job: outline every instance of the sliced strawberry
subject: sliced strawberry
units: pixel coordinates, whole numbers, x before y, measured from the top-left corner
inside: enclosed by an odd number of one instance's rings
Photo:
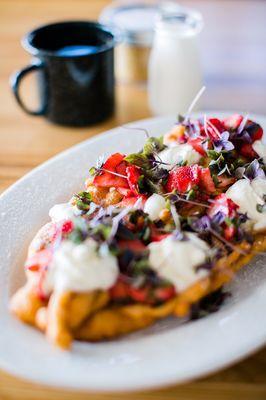
[[[243,143],[240,149],[240,154],[245,157],[249,159],[252,159],[259,158],[259,156],[255,151],[252,146],[252,144],[248,143]]]
[[[132,286],[129,286],[128,291],[129,296],[134,300],[137,302],[145,303],[149,303],[149,292],[150,294],[149,288],[146,287],[142,288],[136,288]]]
[[[252,136],[253,142],[257,140],[260,140],[262,138],[263,134],[263,130],[261,126],[259,124],[257,129]]]
[[[144,303],[145,302],[149,302],[148,298],[150,292],[148,287],[140,288],[136,288],[132,286],[131,286],[126,282],[122,280],[124,279],[119,278],[115,285],[109,290],[109,293],[112,299],[120,300],[128,298],[130,298],[135,301],[138,302]]]
[[[176,295],[176,292],[174,286],[169,286],[171,285],[165,287],[161,287],[154,290],[154,295],[157,300],[164,301],[168,300],[172,298]]]
[[[224,230],[224,236],[226,240],[230,241],[234,238],[236,231],[236,227],[233,225],[229,225],[231,226],[226,226],[226,228]]]
[[[168,233],[164,234],[158,234],[151,236],[151,241],[154,242],[158,242],[167,238],[170,234],[166,234]]]
[[[208,119],[208,120],[212,126],[213,125],[219,132],[220,133],[221,133],[225,131],[225,127],[223,121],[222,121],[217,118],[212,118]]]
[[[160,230],[153,225],[151,227],[151,242],[158,242],[166,238],[171,234],[169,233],[161,233]]]
[[[123,162],[125,156],[119,153],[114,153],[116,154],[111,155],[102,166],[103,170],[111,171],[109,172],[103,171],[98,175],[94,177],[93,184],[99,187],[113,187],[117,188],[120,187],[124,188],[128,188],[128,184],[127,179],[121,176],[117,176],[116,174],[125,175],[126,164],[124,160]]]
[[[62,233],[68,234],[69,233],[73,230],[74,226],[73,222],[71,220],[67,220],[63,223],[62,228]]]
[[[32,256],[28,258],[25,264],[25,268],[30,270],[32,271],[36,271],[43,268],[48,266],[50,263],[52,259],[52,253],[50,249],[44,249],[39,251]]]
[[[114,286],[109,290],[109,293],[112,299],[123,299],[128,297],[128,284],[126,284],[123,280],[119,279],[118,279]]]
[[[137,239],[133,239],[135,240],[123,240],[119,241],[119,248],[124,249],[128,249],[134,252],[140,252],[146,250],[146,246],[139,240]]]
[[[200,187],[209,193],[212,193],[216,191],[216,188],[210,172],[210,169],[208,168],[202,168],[200,174]]]
[[[151,229],[151,242],[158,242],[162,240],[167,238],[170,234],[171,233],[161,233],[156,227],[152,226]]]
[[[203,156],[207,154],[206,153],[202,145],[202,139],[200,138],[189,138],[187,142],[189,144],[193,147],[193,149]]]
[[[245,126],[249,133],[251,137],[252,141],[253,142],[261,139],[263,135],[263,131],[262,127],[258,124],[250,120],[248,120],[246,126]]]
[[[103,165],[103,168],[106,169],[114,171],[117,166],[121,163],[122,163],[125,157],[125,155],[118,153],[114,153],[107,159]]]
[[[165,287],[160,287],[153,289],[148,285],[148,286],[137,288],[124,281],[122,277],[120,277],[115,284],[109,291],[111,299],[116,300],[121,300],[125,299],[130,298],[136,302],[148,304],[152,304],[159,301],[161,302],[166,301],[174,297],[176,294],[174,287],[170,285]]]
[[[219,139],[220,135],[224,130],[225,132],[225,128],[223,124],[219,119],[215,118],[209,118],[206,123],[206,127],[205,124],[201,126],[201,135],[204,137],[208,137],[213,141],[215,141]],[[207,129],[207,133],[206,131]]]
[[[126,179],[121,177],[116,176],[110,173],[104,172],[99,175],[95,176],[93,183],[95,186],[102,187],[113,187],[117,188],[120,187],[124,188],[128,188],[128,184]]]
[[[244,117],[239,114],[233,114],[233,115],[223,120],[223,124],[226,130],[232,131],[237,129],[240,125]]]
[[[209,208],[208,214],[211,218],[215,216],[218,212],[220,212],[226,217],[227,217],[231,218],[235,216],[235,212],[240,207],[231,200],[232,199],[227,198],[226,194],[224,193],[223,193],[215,197],[214,201],[211,205],[210,210]]]
[[[115,171],[120,174],[123,175],[127,176],[126,175],[126,170],[128,163],[126,161],[122,161],[122,162],[118,164],[115,168]]]
[[[131,166],[126,167],[126,171],[128,183],[131,190],[134,194],[138,195],[139,193],[138,184],[138,180],[140,176],[140,169],[134,165],[129,165]]]
[[[200,180],[200,168],[197,164],[192,166],[188,166],[178,167],[173,170],[169,174],[168,180],[166,185],[166,189],[168,192],[172,192],[173,190],[177,190],[180,192],[185,192],[190,189],[194,186],[198,184]]]

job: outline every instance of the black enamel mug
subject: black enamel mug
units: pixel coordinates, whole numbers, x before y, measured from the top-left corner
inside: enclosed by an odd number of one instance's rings
[[[84,126],[100,122],[112,115],[114,108],[114,47],[116,42],[113,33],[106,27],[96,22],[75,21],[50,24],[43,26],[27,34],[22,41],[23,47],[34,56],[30,65],[15,73],[11,78],[11,86],[18,103],[27,114],[38,116],[42,115],[54,123],[72,126]],[[33,71],[38,71],[38,82],[41,108],[34,111],[27,108],[22,99],[19,90],[22,77]]]

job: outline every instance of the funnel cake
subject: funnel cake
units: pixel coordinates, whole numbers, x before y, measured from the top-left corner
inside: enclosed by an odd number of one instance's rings
[[[49,340],[64,349],[69,349],[73,340],[92,341],[112,339],[131,332],[145,328],[156,321],[171,315],[177,318],[195,316],[200,317],[218,309],[225,297],[222,287],[233,278],[235,273],[259,253],[266,251],[266,185],[265,170],[266,148],[262,141],[263,131],[260,125],[240,115],[236,114],[223,120],[215,118],[180,118],[172,130],[159,138],[149,137],[140,152],[127,155],[116,153],[104,160],[100,157],[96,166],[91,168],[84,190],[74,195],[68,203],[56,205],[50,211],[51,221],[41,228],[30,245],[25,265],[27,283],[12,296],[9,309],[21,320],[43,331]]]

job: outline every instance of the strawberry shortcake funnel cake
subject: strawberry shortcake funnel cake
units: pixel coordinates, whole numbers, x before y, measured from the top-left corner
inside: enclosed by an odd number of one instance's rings
[[[69,349],[73,340],[94,341],[110,339],[144,328],[167,316],[196,318],[217,310],[226,296],[223,286],[232,279],[237,270],[248,263],[252,257],[266,249],[266,180],[265,176],[266,148],[262,141],[263,131],[261,126],[247,117],[235,114],[225,119],[180,117],[172,130],[161,137],[149,137],[141,150],[137,153],[125,155],[118,152],[98,161],[97,165],[91,169],[83,191],[74,195],[68,203],[55,205],[49,212],[51,220],[37,234],[30,245],[25,265],[27,283],[11,297],[10,310],[21,320],[44,332],[50,341],[63,348]]]

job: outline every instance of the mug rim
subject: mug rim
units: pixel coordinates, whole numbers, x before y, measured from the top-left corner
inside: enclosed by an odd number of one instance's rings
[[[64,20],[41,25],[30,31],[22,38],[21,43],[24,49],[34,56],[42,56],[42,55],[61,59],[62,58],[80,58],[89,56],[93,55],[89,51],[84,53],[80,55],[74,55],[58,54],[54,51],[44,49],[36,47],[31,43],[32,38],[36,35],[41,31],[47,28],[53,27],[59,25],[72,25],[79,24],[86,25],[97,28],[102,31],[107,33],[111,35],[110,41],[100,46],[93,54],[98,54],[114,48],[120,40],[121,35],[119,31],[108,26],[100,23],[96,21],[86,20]]]

